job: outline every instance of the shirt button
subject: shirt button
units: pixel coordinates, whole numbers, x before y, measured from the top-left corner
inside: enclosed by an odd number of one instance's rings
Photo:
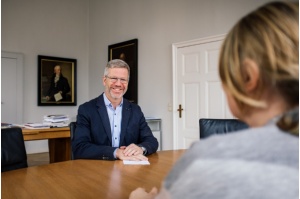
[[[114,126],[117,127],[117,125]]]

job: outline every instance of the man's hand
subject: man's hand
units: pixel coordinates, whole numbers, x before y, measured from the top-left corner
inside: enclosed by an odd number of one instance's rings
[[[125,152],[125,147],[119,147],[121,148],[117,149],[116,153],[116,157],[121,160],[126,160],[139,161],[148,160],[148,158],[141,154],[134,155],[128,156],[125,155],[124,150]]]
[[[144,190],[146,189],[142,188],[138,188],[131,192],[130,197],[129,195],[129,199],[154,199],[158,192],[157,188],[155,187],[153,187],[151,191],[149,193]]]
[[[129,146],[125,147],[123,147],[124,151],[125,152],[123,152],[125,156],[129,156],[138,155],[140,154],[143,155],[143,151],[142,148],[134,144],[130,144]],[[120,148],[122,148],[121,146]]]

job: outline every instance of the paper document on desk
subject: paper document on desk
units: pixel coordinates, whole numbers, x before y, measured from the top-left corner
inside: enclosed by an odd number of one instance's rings
[[[24,124],[24,127],[30,129],[44,129],[51,128],[49,127],[51,126],[40,123],[28,123]]]
[[[150,162],[148,160],[144,161],[137,161],[123,160],[123,164],[126,165],[150,165]]]

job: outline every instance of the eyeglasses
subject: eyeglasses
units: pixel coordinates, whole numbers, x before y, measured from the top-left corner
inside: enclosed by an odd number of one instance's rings
[[[116,83],[119,79],[121,83],[124,84],[128,83],[128,80],[126,79],[114,77],[104,76],[109,79],[111,79],[109,80],[113,83]]]

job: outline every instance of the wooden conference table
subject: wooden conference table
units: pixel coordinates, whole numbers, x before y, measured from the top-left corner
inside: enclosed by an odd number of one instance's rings
[[[131,191],[138,187],[142,187],[149,191],[154,186],[160,189],[161,183],[177,160],[186,150],[170,150],[168,151],[160,151],[147,157],[151,165],[124,165],[122,160],[111,161],[101,160],[74,160],[51,164],[26,168],[12,171],[4,172],[1,175],[1,195],[3,199],[10,198],[41,198],[45,199],[50,198],[73,198],[88,198],[117,199],[128,198]]]
[[[22,133],[25,141],[39,140],[48,139],[50,163],[52,163],[70,160],[71,158],[71,147],[70,132],[70,128],[68,127],[63,127],[61,128],[37,129],[22,129]]]

